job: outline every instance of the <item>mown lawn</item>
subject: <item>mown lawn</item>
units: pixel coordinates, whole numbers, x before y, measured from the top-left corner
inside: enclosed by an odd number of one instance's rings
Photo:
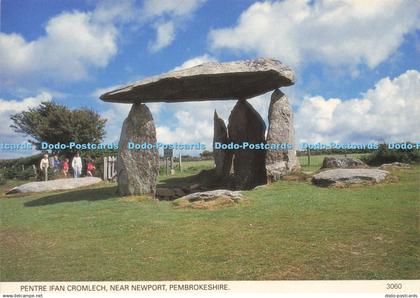
[[[260,189],[244,192],[249,202],[233,207],[227,207],[214,210],[176,209],[167,201],[160,202],[141,197],[121,198],[115,195],[115,185],[107,183],[81,190],[55,193],[1,197],[0,254],[1,281],[159,280],[273,280],[286,279],[297,280],[320,279],[420,279],[420,188],[420,166],[409,170],[395,172],[401,181],[372,186],[342,189],[329,189],[316,187],[307,182],[282,181]]]

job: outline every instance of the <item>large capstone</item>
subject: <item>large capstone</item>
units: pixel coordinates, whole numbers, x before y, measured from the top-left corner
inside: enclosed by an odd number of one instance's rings
[[[245,100],[238,100],[230,115],[228,127],[229,141],[235,144],[242,144],[247,141],[250,144],[258,144],[265,143],[265,133],[266,127],[264,121],[255,109]],[[267,182],[265,163],[265,150],[247,149],[239,149],[234,150],[233,169],[234,167],[235,186],[238,189],[250,189],[258,185],[266,184]]]
[[[284,64],[277,60],[259,58],[261,59],[227,62],[223,63],[211,62],[185,69],[170,72],[156,76],[150,77],[134,83],[103,94],[100,98],[105,101],[121,103],[150,102],[169,102],[236,99],[244,99],[251,98],[283,86],[289,86],[294,84],[295,80],[295,76],[294,71]]]
[[[138,150],[128,149],[128,142],[156,144],[156,132],[154,122],[150,111],[146,105],[138,103],[132,105],[132,107],[127,118],[124,120],[119,143],[119,149],[117,158],[118,192],[122,195],[139,195],[149,193],[155,194],[156,188],[156,182],[159,166],[159,157],[157,149],[143,150]]]
[[[232,151],[227,149],[215,149],[212,151],[214,152],[215,170],[216,175],[221,178],[229,176],[232,165]],[[216,143],[227,144],[228,142],[228,134],[226,126],[224,120],[219,117],[216,111],[214,113],[214,133],[213,142],[214,148]]]
[[[292,146],[291,150],[287,148],[283,150],[267,150],[266,157],[266,162],[267,176],[270,181],[277,181],[283,176],[299,171],[299,163],[296,155],[294,135],[293,114],[287,96],[277,89],[272,94],[270,103],[268,116],[269,126],[267,136],[267,144],[283,144],[283,146]]]

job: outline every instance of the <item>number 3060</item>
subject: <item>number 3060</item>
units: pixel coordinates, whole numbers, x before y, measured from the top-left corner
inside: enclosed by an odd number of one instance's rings
[[[387,283],[387,289],[402,289],[402,283]]]

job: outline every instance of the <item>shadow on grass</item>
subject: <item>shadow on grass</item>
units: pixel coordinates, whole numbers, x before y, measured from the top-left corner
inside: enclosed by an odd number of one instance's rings
[[[208,190],[219,189],[223,188],[226,189],[234,189],[233,181],[232,177],[221,179],[217,178],[213,170],[202,170],[199,174],[182,177],[169,177],[161,180],[157,185],[157,187],[174,188],[184,188],[188,189],[195,184],[197,184],[204,188]]]
[[[34,200],[24,203],[24,207],[31,207],[62,203],[70,202],[87,201],[95,201],[106,200],[116,196],[116,186],[106,187],[90,189],[86,189],[61,193],[47,196]]]

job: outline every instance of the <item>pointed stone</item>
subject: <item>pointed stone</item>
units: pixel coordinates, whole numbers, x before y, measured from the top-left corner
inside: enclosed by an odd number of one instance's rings
[[[254,144],[265,143],[265,133],[266,127],[264,121],[255,109],[245,100],[238,100],[230,115],[228,127],[229,141],[238,144],[245,142]],[[234,151],[234,158],[233,162],[235,182],[235,187],[238,189],[250,189],[258,185],[266,184],[267,181],[265,163],[265,150],[238,149]]]
[[[227,149],[214,149],[213,152],[214,152],[215,168],[216,175],[221,178],[229,176],[232,165],[232,151]],[[227,128],[223,119],[220,118],[215,109],[214,116],[214,129],[213,146],[217,142],[225,144],[229,143],[228,142],[228,135]]]
[[[299,171],[300,167],[296,155],[294,135],[293,116],[293,112],[290,106],[287,96],[277,89],[272,93],[269,109],[269,113],[268,117],[269,125],[267,136],[267,144],[288,144],[293,147],[293,149],[277,150],[267,150],[266,157],[267,178],[271,181],[277,181],[282,176]]]
[[[120,195],[139,195],[149,193],[155,194],[156,188],[156,183],[159,167],[159,157],[157,149],[143,150],[128,149],[128,142],[141,143],[145,143],[156,144],[156,132],[154,122],[149,108],[146,105],[137,103],[132,105],[130,112],[123,124],[119,144],[119,149],[117,159],[118,191]]]

